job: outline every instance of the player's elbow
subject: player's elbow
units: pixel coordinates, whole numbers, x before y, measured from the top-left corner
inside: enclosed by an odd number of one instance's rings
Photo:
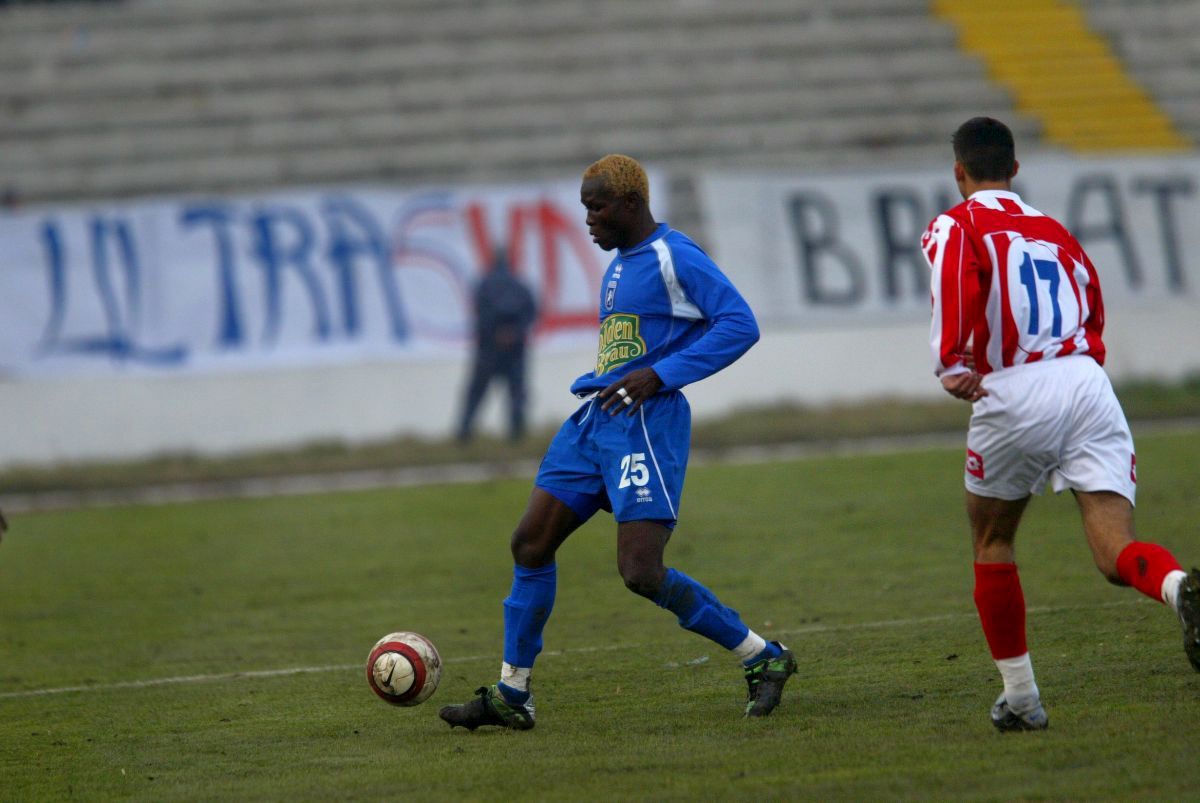
[[[756,321],[751,318],[749,325],[749,333],[748,338],[750,345],[753,345],[759,341],[761,337],[761,332]]]
[[[740,332],[746,349],[748,349],[760,340],[761,334],[759,327],[756,320],[752,314],[748,314],[740,322]]]

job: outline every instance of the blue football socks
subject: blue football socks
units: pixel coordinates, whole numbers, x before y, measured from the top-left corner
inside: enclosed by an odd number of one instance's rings
[[[655,604],[676,614],[681,627],[710,639],[725,648],[732,650],[742,643],[749,633],[749,628],[742,621],[737,611],[722,604],[710,590],[695,580],[669,567],[658,595],[654,599]]]
[[[556,564],[552,563],[544,567],[531,569],[514,564],[514,577],[509,597],[504,600],[504,661],[515,667],[532,667],[535,659],[542,649],[542,632],[553,608],[556,590]]]

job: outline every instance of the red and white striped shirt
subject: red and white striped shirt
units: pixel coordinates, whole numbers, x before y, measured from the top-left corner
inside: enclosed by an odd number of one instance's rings
[[[1102,365],[1106,354],[1101,335],[1104,323],[1103,303],[1096,270],[1075,238],[1057,221],[1024,203],[1015,192],[984,189],[932,221],[922,238],[922,249],[931,268],[932,319],[931,344],[937,375],[966,371],[962,356],[971,348],[977,373],[983,374],[1022,364],[1074,354],[1088,354]]]

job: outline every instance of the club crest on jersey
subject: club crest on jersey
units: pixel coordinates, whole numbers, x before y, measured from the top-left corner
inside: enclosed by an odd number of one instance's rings
[[[622,274],[623,263],[617,262],[614,267],[611,280],[607,283],[603,303],[603,310],[611,312],[615,305],[615,298],[617,286]]]
[[[640,334],[640,320],[638,314],[618,313],[607,316],[601,323],[598,354],[595,373],[598,377],[615,367],[633,360],[645,354],[646,346]]]
[[[979,479],[984,479],[984,462],[982,456],[969,448],[968,447],[967,452],[965,467],[966,472]]]

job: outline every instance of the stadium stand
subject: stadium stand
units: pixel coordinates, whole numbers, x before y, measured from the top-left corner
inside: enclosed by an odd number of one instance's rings
[[[1017,109],[1043,120],[1046,141],[1078,152],[1128,149],[1151,150],[1184,150],[1191,144],[1144,85],[1131,74],[1106,38],[1096,31],[1079,5],[1058,0],[1010,0],[1004,3],[980,3],[975,0],[934,0],[933,12],[952,23],[960,33],[960,46],[981,56],[991,75],[1013,91]]]
[[[163,193],[209,193],[350,181],[421,183],[520,179],[571,174],[606,150],[624,150],[674,173],[702,167],[826,169],[861,163],[903,163],[944,157],[946,133],[972,113],[996,113],[1012,120],[1023,142],[1039,138],[1035,120],[1014,113],[1008,92],[989,81],[980,62],[958,51],[954,28],[931,17],[927,3],[916,0],[769,0],[746,5],[695,0],[529,0],[489,4],[471,0],[270,0],[266,2],[131,0],[117,4],[21,5],[0,9],[0,183],[18,187],[27,201],[111,198]]]
[[[1084,5],[1091,26],[1109,38],[1115,51],[1142,85],[1148,89],[1192,143],[1200,143],[1200,41],[1200,4],[1193,0],[1085,0]]]
[[[1057,136],[1055,118],[1040,115],[988,76],[988,66],[957,47],[970,34],[937,17],[922,0],[765,0],[748,5],[699,0],[632,0],[481,2],[474,0],[268,0],[264,2],[128,0],[121,3],[43,3],[0,6],[0,186],[32,202],[174,193],[212,193],[347,181],[426,183],[523,179],[572,173],[604,151],[625,150],[678,176],[699,167],[836,169],[848,165],[916,162],[944,157],[944,133],[970,114],[995,113],[1013,121],[1021,142],[1058,141],[1072,147],[1140,144],[1077,131],[1074,139]],[[1192,0],[1086,0],[1086,17],[1191,142],[1200,139],[1200,6]],[[1132,116],[1125,128],[1136,133],[1153,127]],[[1022,0],[1022,9],[1048,3]]]

